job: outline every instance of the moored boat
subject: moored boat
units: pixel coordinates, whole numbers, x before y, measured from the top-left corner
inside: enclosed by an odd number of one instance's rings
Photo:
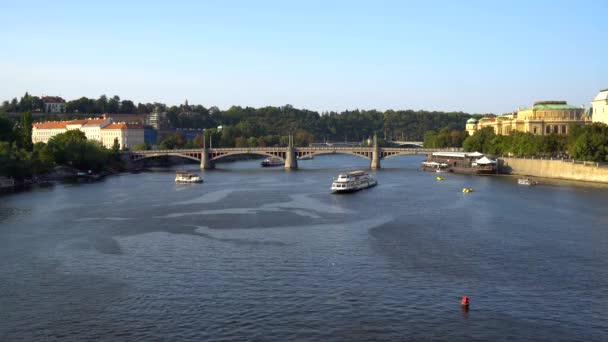
[[[367,173],[363,171],[354,171],[350,172],[344,173],[339,174],[337,178],[333,182],[331,187],[331,191],[335,193],[340,193],[357,191],[363,189],[369,188],[377,185],[377,181]]]
[[[433,152],[426,161],[422,163],[422,168],[426,170],[439,172],[443,171],[447,171],[459,173],[478,174],[495,174],[497,170],[497,162],[478,152],[474,152],[470,153],[466,152]]]
[[[178,183],[184,184],[197,183],[202,183],[203,179],[198,174],[187,171],[179,170],[176,173],[175,182]]]
[[[531,186],[534,185],[538,184],[537,182],[529,178],[519,178],[518,180],[518,184],[521,185]]]
[[[284,161],[281,158],[277,157],[270,157],[265,159],[261,162],[261,166],[264,167],[269,167],[280,166],[284,165]]]

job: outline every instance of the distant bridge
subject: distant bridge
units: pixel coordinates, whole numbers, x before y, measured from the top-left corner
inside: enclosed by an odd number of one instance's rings
[[[390,143],[402,146],[423,147],[423,142],[421,141],[390,141]]]
[[[451,148],[444,149],[408,148],[394,147],[390,148],[378,147],[376,143],[373,147],[296,147],[292,146],[284,147],[263,147],[241,148],[214,148],[192,149],[156,150],[122,152],[123,156],[127,157],[132,161],[137,161],[149,158],[163,156],[176,156],[199,161],[202,169],[213,169],[216,160],[233,155],[238,155],[249,154],[273,157],[277,157],[285,161],[285,169],[295,169],[298,167],[297,162],[298,158],[310,156],[329,154],[347,154],[365,158],[370,160],[370,168],[375,169],[380,168],[380,161],[389,158],[406,155],[427,154],[439,151],[459,151],[460,149]]]

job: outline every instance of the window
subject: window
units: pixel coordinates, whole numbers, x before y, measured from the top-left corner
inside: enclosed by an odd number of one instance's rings
[[[550,134],[551,132],[551,128],[550,126],[546,126],[545,132],[546,134]]]
[[[561,129],[562,127],[562,134],[566,134],[567,130],[566,125],[562,125]]]
[[[555,125],[553,128],[553,133],[557,134],[558,132],[558,125]]]

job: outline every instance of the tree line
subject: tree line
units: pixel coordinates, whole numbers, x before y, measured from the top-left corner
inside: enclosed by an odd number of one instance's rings
[[[360,142],[374,135],[386,141],[402,140],[411,141],[423,141],[425,132],[446,127],[457,130],[463,130],[467,119],[471,117],[469,113],[414,110],[347,110],[340,112],[320,112],[295,108],[291,105],[279,106],[270,106],[258,108],[234,106],[222,111],[216,107],[205,107],[201,105],[188,105],[168,106],[162,103],[135,103],[130,100],[122,99],[118,96],[108,97],[103,95],[96,99],[84,97],[66,102],[67,114],[43,115],[41,120],[60,120],[73,118],[70,113],[87,113],[92,115],[104,113],[149,114],[155,110],[166,113],[167,119],[172,127],[179,128],[211,129],[220,126],[224,129],[221,135],[223,143],[231,145],[244,144],[245,139],[252,144],[255,137],[256,145],[273,144],[276,139],[290,134],[311,135],[314,141],[355,141]],[[39,98],[26,93],[20,100],[4,101],[0,111],[10,112],[43,111],[43,106]]]

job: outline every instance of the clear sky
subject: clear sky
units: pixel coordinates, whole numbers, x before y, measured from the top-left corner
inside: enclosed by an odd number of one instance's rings
[[[327,0],[227,1],[26,1],[0,0],[1,25],[0,32],[0,100],[21,96],[27,91],[34,95],[60,95],[67,99],[116,95],[138,102],[193,103],[226,108],[232,105],[250,106],[287,105],[319,111],[353,109],[404,109],[459,110],[478,113],[511,111],[537,100],[563,99],[573,104],[587,106],[600,89],[608,88],[608,0],[539,1],[333,1]]]

